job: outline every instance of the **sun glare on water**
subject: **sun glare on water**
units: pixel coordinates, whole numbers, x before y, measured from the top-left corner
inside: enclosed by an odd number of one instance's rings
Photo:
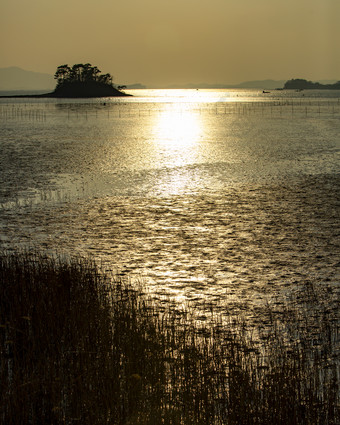
[[[199,146],[199,142],[202,136],[202,126],[198,112],[187,110],[165,110],[160,113],[155,120],[154,132],[155,148],[160,150],[163,154],[168,166],[177,166],[186,165],[197,159]]]
[[[195,165],[200,162],[203,136],[203,125],[199,113],[191,109],[178,110],[170,109],[165,109],[159,113],[155,119],[153,131],[153,149],[156,156],[163,169],[167,170],[165,176],[159,182],[160,189],[163,193],[172,194],[177,194],[182,192],[193,179]]]

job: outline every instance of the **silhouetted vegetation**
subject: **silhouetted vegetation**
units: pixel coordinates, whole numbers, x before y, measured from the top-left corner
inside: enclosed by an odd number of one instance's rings
[[[62,86],[66,83],[70,83],[83,82],[87,83],[92,82],[96,82],[109,85],[113,85],[112,76],[109,74],[101,74],[101,71],[97,67],[87,63],[85,64],[76,64],[71,67],[64,65],[58,66],[57,70],[54,77],[57,81],[57,88]]]
[[[284,85],[284,89],[294,89],[298,90],[311,89],[331,89],[340,90],[340,81],[337,82],[333,84],[323,84],[316,82],[308,81],[304,79],[292,79],[287,81]]]
[[[93,262],[79,258],[69,260],[33,254],[5,254],[0,257],[0,423],[8,425],[37,424],[86,424],[153,425],[165,424],[180,425],[207,424],[212,425],[269,424],[295,425],[336,424],[340,423],[339,402],[338,346],[339,324],[332,314],[327,296],[308,283],[298,292],[294,303],[279,313],[269,309],[251,337],[242,321],[231,318],[226,325],[213,315],[204,326],[187,312],[159,304],[117,278],[112,280],[100,273]]]
[[[111,74],[101,74],[101,71],[95,66],[88,63],[84,64],[76,64],[70,67],[66,64],[58,67],[54,77],[57,81],[57,85],[55,90],[53,93],[54,97],[91,97],[114,96],[122,96],[127,95],[120,90],[125,86],[120,86],[119,89],[115,88],[113,84],[113,80]]]

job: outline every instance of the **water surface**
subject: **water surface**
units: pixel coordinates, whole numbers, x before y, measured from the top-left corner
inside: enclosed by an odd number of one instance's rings
[[[307,280],[338,289],[339,275],[339,200],[340,104],[338,91],[273,92],[268,94],[253,90],[230,91],[196,90],[136,91],[133,98],[84,100],[0,99],[0,131],[0,206],[1,246],[7,249],[26,247],[71,254],[94,255],[104,267],[134,279],[144,280],[146,287],[156,296],[170,295],[173,299],[211,302],[255,312],[265,302],[285,296]]]

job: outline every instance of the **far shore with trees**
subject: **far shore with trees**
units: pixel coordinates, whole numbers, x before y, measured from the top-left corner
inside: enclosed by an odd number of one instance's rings
[[[66,64],[58,66],[54,76],[57,81],[56,89],[51,93],[31,95],[0,96],[3,97],[11,97],[17,98],[21,97],[38,98],[84,98],[107,97],[113,97],[132,96],[123,92],[126,86],[115,86],[113,82],[113,77],[108,73],[103,75],[97,66],[93,66],[89,63],[84,64],[76,64],[71,67]]]
[[[292,79],[287,81],[284,85],[283,89],[308,90],[313,89],[322,90],[326,89],[327,90],[340,90],[340,81],[335,82],[337,83],[331,84],[322,84],[318,82],[306,81],[308,80],[302,79]]]

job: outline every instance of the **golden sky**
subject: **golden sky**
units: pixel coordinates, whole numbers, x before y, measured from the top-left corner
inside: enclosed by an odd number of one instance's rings
[[[58,65],[90,62],[102,71],[111,73],[118,84],[142,83],[149,85],[163,85],[193,83],[237,83],[248,80],[304,78],[312,80],[340,79],[340,0],[334,0],[52,0],[0,0],[0,67],[17,66],[29,70],[53,74]]]

